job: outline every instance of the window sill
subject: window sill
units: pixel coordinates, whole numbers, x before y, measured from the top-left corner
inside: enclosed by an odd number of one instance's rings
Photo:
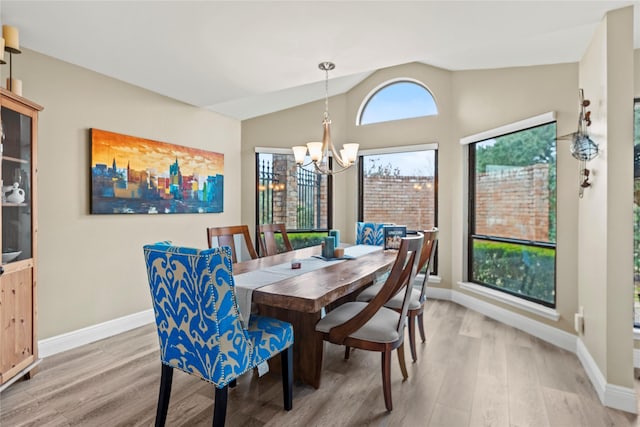
[[[415,278],[414,281],[414,287],[421,288],[424,278],[424,274],[420,273],[418,273]],[[428,284],[440,284],[441,282],[441,277],[439,276],[430,275],[428,282]]]
[[[464,282],[458,282],[458,285],[463,289],[509,305],[537,315],[553,321],[559,321],[560,314],[554,309],[498,291],[472,283]]]

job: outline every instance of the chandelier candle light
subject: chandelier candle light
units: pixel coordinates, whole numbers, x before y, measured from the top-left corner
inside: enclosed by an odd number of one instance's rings
[[[317,173],[329,175],[344,171],[356,162],[359,144],[355,143],[348,143],[343,145],[343,149],[338,153],[333,144],[331,138],[330,129],[331,121],[328,110],[328,71],[335,69],[335,64],[331,62],[321,62],[318,67],[325,72],[325,109],[323,123],[323,135],[322,142],[310,142],[303,146],[296,146],[292,147],[296,163],[301,167],[305,166],[304,161],[307,154],[307,150],[315,169]],[[329,150],[331,150],[331,155],[340,167],[337,171],[330,169],[328,164]]]

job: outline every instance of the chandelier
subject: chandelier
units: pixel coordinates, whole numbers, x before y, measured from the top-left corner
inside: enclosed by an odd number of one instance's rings
[[[330,128],[331,122],[328,109],[328,71],[335,69],[335,64],[331,62],[321,62],[318,66],[321,70],[325,71],[325,107],[324,116],[322,124],[323,128],[323,133],[322,142],[309,142],[304,146],[296,146],[292,147],[296,163],[301,167],[313,164],[314,168],[317,173],[329,175],[344,171],[356,162],[359,144],[355,143],[348,143],[343,145],[343,149],[338,153],[331,140]],[[329,167],[329,151],[333,159],[338,164],[339,169],[334,170]],[[308,151],[311,162],[305,165],[304,161]]]

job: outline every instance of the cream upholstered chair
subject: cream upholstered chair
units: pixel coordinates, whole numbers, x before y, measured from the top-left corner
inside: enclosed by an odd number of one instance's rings
[[[161,371],[161,381],[155,426],[164,426],[168,409],[174,368],[208,381],[215,386],[215,396],[213,426],[223,426],[225,422],[228,387],[233,386],[237,378],[277,354],[281,354],[284,406],[286,410],[292,409],[292,359],[293,327],[289,323],[271,318],[251,314],[246,330],[242,325],[235,297],[230,248],[226,246],[203,250],[172,246],[169,241],[144,246],[144,253],[160,345]]]
[[[215,227],[207,228],[207,240],[209,248],[212,248],[214,243],[213,239],[217,238],[218,246],[229,246],[231,250],[232,258],[233,263],[237,263],[238,259],[235,242],[235,236],[239,235],[243,239],[249,255],[253,260],[259,257],[252,243],[249,231],[248,226],[244,225],[235,226]]]
[[[438,230],[435,228],[424,232],[424,241],[419,264],[418,271],[425,269],[425,273],[419,290],[414,288],[411,290],[408,314],[409,341],[413,362],[417,360],[415,333],[415,325],[417,323],[423,343],[426,340],[423,315],[426,298],[426,291],[431,267],[432,267],[438,240]],[[374,284],[366,289],[357,296],[356,300],[365,302],[372,300],[382,287],[382,284]],[[403,302],[403,295],[397,295],[390,300],[384,306],[398,311],[402,310]],[[345,354],[345,358],[348,358],[348,348]]]
[[[261,253],[262,256],[268,256],[275,255],[279,253],[276,241],[275,234],[280,233],[284,244],[285,252],[292,251],[293,249],[287,234],[285,224],[263,224],[259,226],[259,241]]]
[[[332,310],[316,324],[316,331],[318,338],[336,344],[373,351],[378,351],[382,353],[382,361],[383,391],[386,409],[392,411],[391,383],[390,374],[390,360],[392,351],[398,348],[397,352],[404,379],[407,378],[403,347],[404,328],[411,292],[411,288],[408,284],[412,283],[415,277],[423,244],[423,239],[422,235],[403,238],[390,274],[381,289],[370,302],[348,302]],[[385,303],[398,293],[404,296],[402,308],[400,312],[384,307]]]

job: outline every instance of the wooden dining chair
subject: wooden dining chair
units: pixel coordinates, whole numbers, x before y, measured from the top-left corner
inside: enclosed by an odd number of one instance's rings
[[[276,233],[280,233],[285,249],[283,252],[288,252],[293,250],[293,248],[288,237],[285,224],[261,224],[259,227],[259,240],[261,255],[264,256],[268,256],[275,255],[279,253],[276,241]]]
[[[408,314],[408,319],[409,341],[413,362],[417,361],[415,330],[416,322],[421,336],[422,342],[426,341],[423,315],[426,298],[426,291],[431,269],[437,246],[438,238],[438,230],[435,228],[423,232],[424,236],[423,246],[419,263],[418,271],[426,270],[419,290],[413,287],[411,290]],[[365,302],[372,300],[381,289],[383,284],[374,284],[366,289],[357,296],[356,300]],[[403,295],[396,295],[384,305],[387,307],[397,311],[401,311],[403,306]],[[348,358],[349,349],[345,349],[345,358]]]
[[[325,340],[335,344],[381,352],[383,391],[386,409],[391,412],[393,406],[391,393],[390,362],[392,350],[396,349],[404,379],[408,377],[405,364],[403,347],[404,337],[404,329],[411,292],[411,284],[415,277],[423,244],[423,235],[419,235],[403,238],[390,274],[380,290],[370,302],[353,301],[343,304],[329,312],[316,325],[316,333],[319,340]],[[400,312],[384,307],[385,303],[398,293],[404,296],[403,306]]]
[[[144,246],[144,254],[160,346],[161,380],[155,426],[164,426],[168,409],[174,368],[200,378],[215,385],[215,394],[213,426],[221,426],[225,423],[228,389],[234,385],[237,378],[276,355],[281,354],[282,379],[284,408],[289,411],[292,407],[293,373],[293,328],[290,323],[267,317],[251,314],[247,328],[243,326],[236,301],[230,249],[226,246],[203,250],[173,246],[168,241]]]
[[[213,237],[217,238],[218,246],[229,246],[231,250],[233,264],[238,262],[235,241],[235,236],[241,236],[245,243],[249,255],[253,260],[259,257],[252,243],[249,231],[248,226],[244,225],[239,225],[237,226],[213,227],[207,228],[207,239],[209,248],[214,247],[213,242],[214,244]]]

